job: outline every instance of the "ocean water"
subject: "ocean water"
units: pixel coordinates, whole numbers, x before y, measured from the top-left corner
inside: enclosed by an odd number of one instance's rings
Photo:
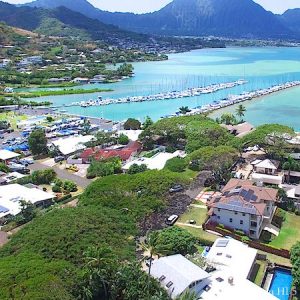
[[[225,49],[206,49],[183,53],[170,55],[168,61],[158,62],[143,62],[134,64],[136,76],[121,82],[110,84],[85,85],[80,88],[88,89],[96,87],[101,88],[112,88],[114,92],[77,95],[55,96],[39,98],[40,101],[46,100],[51,101],[56,105],[69,104],[76,101],[95,99],[100,95],[104,98],[112,97],[116,98],[130,96],[147,95],[176,90],[182,90],[192,87],[197,87],[212,84],[237,80],[242,78],[248,80],[247,84],[212,94],[189,98],[138,103],[118,104],[100,107],[83,108],[79,107],[64,107],[70,113],[88,116],[99,117],[115,120],[123,120],[129,117],[135,117],[142,121],[148,115],[155,120],[163,116],[177,112],[180,106],[189,106],[190,108],[209,103],[226,97],[230,94],[238,94],[244,91],[249,91],[270,86],[292,80],[300,80],[300,48],[229,48]],[[300,122],[298,122],[298,116],[300,112],[300,88],[291,89],[246,104],[247,108],[246,120],[256,125],[268,122],[275,122],[287,124],[300,131]]]

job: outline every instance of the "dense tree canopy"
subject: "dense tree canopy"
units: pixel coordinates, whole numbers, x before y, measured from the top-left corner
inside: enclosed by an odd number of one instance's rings
[[[37,129],[31,133],[28,139],[28,141],[29,147],[33,155],[39,155],[46,154],[48,150],[47,149],[47,139],[44,130],[40,129]]]
[[[114,289],[120,299],[142,299],[148,290],[147,275],[134,265],[136,244],[134,238],[138,232],[137,222],[150,213],[159,210],[168,204],[165,195],[174,183],[186,184],[178,175],[164,170],[162,171],[148,171],[134,175],[109,176],[95,181],[88,187],[80,198],[79,206],[71,208],[54,208],[45,214],[36,217],[22,229],[11,237],[10,242],[0,249],[0,284],[5,286],[4,299],[12,299],[11,295],[24,295],[22,299],[75,299],[89,292],[90,282],[86,279],[87,265],[85,253],[92,247],[100,248],[106,246],[110,248],[117,261],[119,277],[113,279],[117,284]],[[151,278],[150,293],[158,299],[167,299],[163,290]],[[103,274],[108,275],[109,269],[105,269]],[[104,277],[105,281],[111,277]],[[90,299],[100,299],[91,297]]]

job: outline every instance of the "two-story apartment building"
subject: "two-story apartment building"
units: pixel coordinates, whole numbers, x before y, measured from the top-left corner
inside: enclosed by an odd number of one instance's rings
[[[253,167],[253,172],[251,175],[251,180],[259,185],[266,184],[275,185],[273,184],[278,185],[282,184],[284,178],[284,174],[283,173],[278,171],[279,165],[279,161],[278,161],[267,159],[263,160],[256,160],[251,163]]]
[[[222,190],[222,194],[219,196],[213,197],[207,204],[210,209],[209,213],[210,219],[208,221],[220,224],[232,229],[244,231],[250,238],[258,239],[263,229],[271,223],[276,207],[275,207],[278,191],[275,189],[256,186],[253,185],[252,181],[248,180],[231,179]]]

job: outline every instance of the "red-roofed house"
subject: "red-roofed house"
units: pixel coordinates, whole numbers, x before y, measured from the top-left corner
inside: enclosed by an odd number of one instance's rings
[[[106,148],[108,149],[94,148],[89,148],[83,151],[81,155],[81,160],[82,158],[83,163],[87,163],[91,162],[92,159],[99,160],[104,160],[115,157],[119,157],[123,162],[129,162],[133,157],[139,153],[142,148],[142,145],[138,142],[134,141],[136,142],[131,142],[126,146],[124,148],[116,149],[112,149]]]
[[[252,238],[259,239],[262,230],[270,225],[276,208],[275,203],[277,200],[278,190],[271,188],[269,188],[254,186],[250,180],[231,179],[223,189],[222,194],[211,199],[207,204],[210,209],[209,211],[210,221],[216,223],[225,225],[227,227],[238,230],[242,230]]]

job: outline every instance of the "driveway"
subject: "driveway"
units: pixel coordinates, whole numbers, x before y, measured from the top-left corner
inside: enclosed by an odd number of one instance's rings
[[[57,175],[60,179],[73,181],[74,182],[79,186],[83,188],[86,188],[92,181],[88,179],[75,175],[67,171],[68,170],[61,169],[57,166],[53,166],[52,168],[57,174]],[[29,166],[29,169],[33,171],[47,169],[47,168],[44,164],[37,162],[33,163],[35,164]]]

